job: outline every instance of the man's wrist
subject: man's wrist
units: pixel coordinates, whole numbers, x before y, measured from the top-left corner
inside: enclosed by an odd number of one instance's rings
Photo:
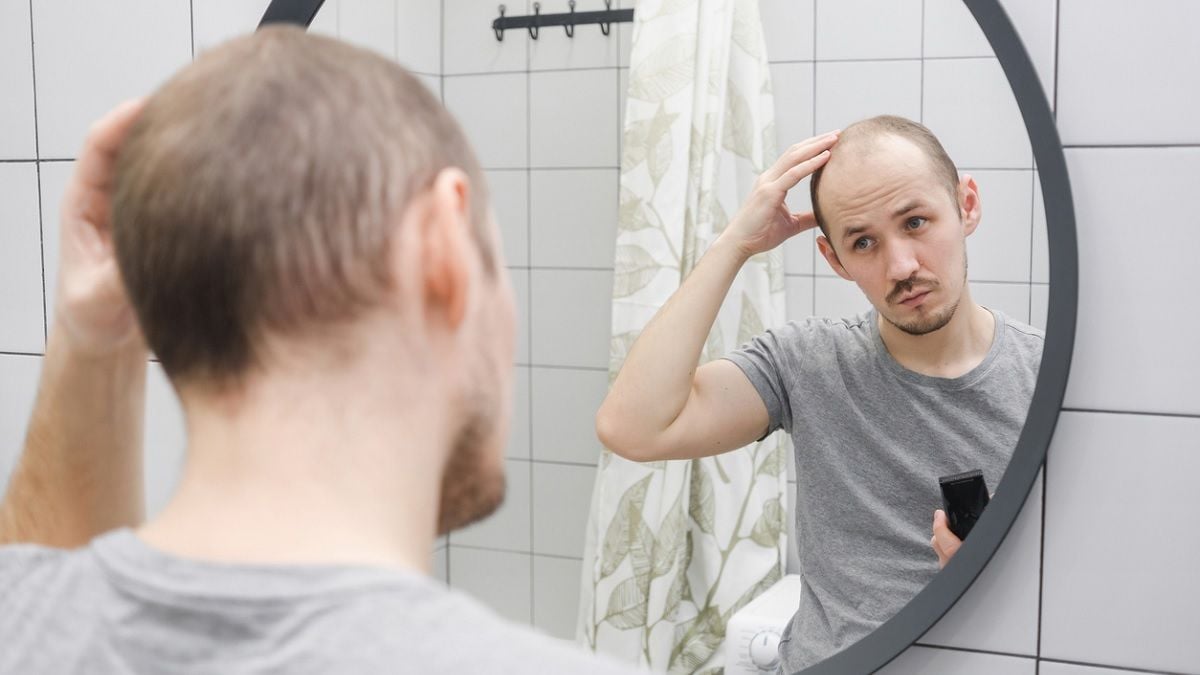
[[[728,229],[717,237],[709,249],[711,253],[728,259],[735,263],[740,269],[754,254],[745,242],[738,241],[735,236],[731,235]]]

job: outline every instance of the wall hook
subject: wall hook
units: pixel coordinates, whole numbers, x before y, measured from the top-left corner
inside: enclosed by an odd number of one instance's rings
[[[503,3],[498,6],[499,14],[499,19],[493,23],[493,28],[497,41],[503,41],[503,28],[498,27],[499,21],[503,19],[505,15],[506,7]]]
[[[573,37],[575,28],[574,17],[576,4],[575,0],[569,0],[568,4],[570,12],[570,22],[564,25],[565,32],[569,38]]]
[[[600,23],[600,27],[603,35],[608,36],[611,30],[611,23],[606,22],[604,23]],[[606,11],[611,11],[611,0],[605,0]]]
[[[539,27],[540,11],[540,2],[533,2],[534,13],[533,24],[528,29],[530,35],[533,40],[537,40],[540,26]]]

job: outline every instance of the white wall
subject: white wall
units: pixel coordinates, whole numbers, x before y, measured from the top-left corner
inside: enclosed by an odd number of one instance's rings
[[[1198,6],[1189,0],[1005,0],[1059,113],[1078,215],[1081,280],[1079,332],[1066,406],[1044,475],[1005,544],[963,601],[888,672],[1089,675],[1134,670],[1200,673],[1199,544],[1190,524],[1200,508],[1194,476],[1200,465],[1200,362],[1182,289],[1200,287],[1200,272],[1187,256],[1200,245],[1200,219],[1187,199],[1200,170]],[[603,38],[596,27],[580,27],[574,40],[547,28],[538,42],[513,30],[498,44],[489,30],[496,0],[329,0],[313,27],[394,55],[437,91],[462,122],[488,171],[522,318],[513,430],[508,449],[510,500],[493,520],[449,538],[435,556],[439,574],[510,616],[567,636],[573,624],[584,524],[597,447],[590,418],[604,393],[622,88],[627,80],[628,25]],[[55,0],[0,0],[0,286],[0,477],[6,476],[20,443],[44,346],[45,318],[53,291],[57,202],[87,122],[124,97],[145,93],[200,49],[253,26],[266,0],[118,0],[84,4]],[[761,0],[775,81],[781,145],[873,112],[911,110],[944,137],[955,160],[980,176],[986,216],[971,250],[973,284],[982,300],[1039,324],[1045,310],[1045,262],[1032,163],[1005,104],[969,105],[1002,95],[994,60],[955,0],[886,0],[887,21],[875,21],[885,0]],[[149,504],[156,509],[172,488],[184,438],[176,404],[158,369],[152,371],[147,435]],[[811,237],[788,245],[789,315],[838,314],[854,310],[858,292],[833,276],[811,252]],[[1006,130],[996,138],[971,138],[962,132],[995,117]],[[830,86],[875,72],[889,72],[889,86]],[[850,18],[860,21],[858,39],[821,40]],[[997,222],[1006,223],[1013,237],[986,237]],[[529,13],[525,0],[508,1],[509,15]],[[545,0],[543,12],[564,11],[566,0]],[[600,0],[580,0],[578,11],[602,7]]]

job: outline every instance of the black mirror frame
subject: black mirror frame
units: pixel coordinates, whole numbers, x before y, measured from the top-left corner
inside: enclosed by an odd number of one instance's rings
[[[1027,418],[1009,465],[986,511],[973,529],[969,545],[964,545],[942,572],[893,617],[857,643],[801,672],[805,675],[834,675],[876,672],[905,651],[943,617],[978,576],[999,547],[1020,512],[1044,462],[1062,406],[1074,347],[1078,289],[1078,264],[1075,215],[1067,167],[1053,113],[1035,69],[1015,29],[998,0],[963,0],[986,36],[1008,80],[1022,114],[1040,176],[1046,219],[1049,251],[1050,281],[1046,336],[1038,378]],[[308,27],[325,0],[271,0],[261,24],[283,22]]]

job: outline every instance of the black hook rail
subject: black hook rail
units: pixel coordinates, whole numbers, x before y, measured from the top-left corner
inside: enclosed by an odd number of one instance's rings
[[[575,12],[575,0],[569,0],[570,13],[540,14],[541,2],[534,2],[534,15],[506,17],[504,4],[499,6],[499,17],[492,22],[492,28],[498,41],[502,41],[504,31],[514,29],[528,29],[531,39],[538,40],[540,27],[563,26],[568,37],[574,37],[576,25],[599,24],[603,35],[609,35],[612,23],[625,23],[632,22],[634,17],[634,9],[611,9],[611,0],[606,0],[605,4],[608,9],[596,11]]]

